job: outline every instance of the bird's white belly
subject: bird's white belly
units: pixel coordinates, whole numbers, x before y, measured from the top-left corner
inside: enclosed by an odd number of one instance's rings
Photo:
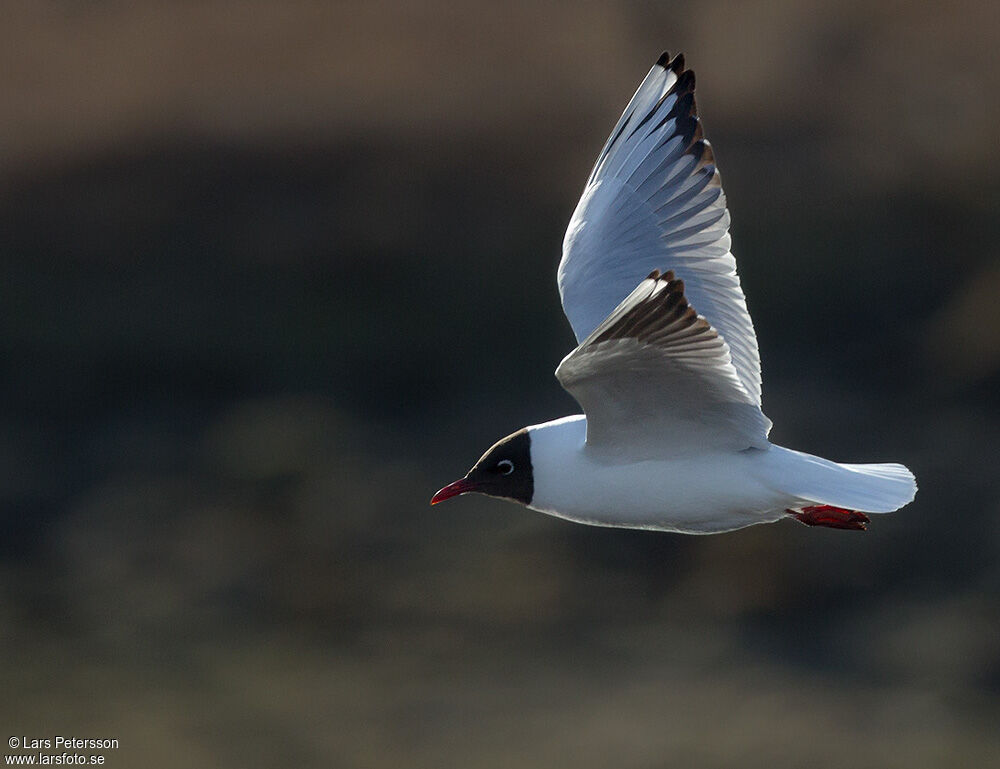
[[[696,533],[713,533],[776,520],[782,517],[788,497],[761,482],[758,471],[768,451],[702,453],[664,460],[625,462],[600,457],[586,447],[586,420],[581,416],[567,418],[529,428],[535,482],[531,509],[587,524]]]

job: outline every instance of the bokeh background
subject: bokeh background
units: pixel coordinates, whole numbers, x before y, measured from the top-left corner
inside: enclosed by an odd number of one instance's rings
[[[1000,18],[991,2],[468,2],[9,1],[0,24],[0,692],[3,735],[118,737],[112,767],[982,767],[1000,755],[1000,245]],[[859,534],[783,523],[705,538],[580,527],[483,497],[428,508],[431,493],[463,472],[491,442],[518,427],[577,411],[551,374],[573,341],[554,284],[563,231],[597,151],[638,83],[662,49],[683,50],[698,75],[700,112],[719,161],[733,216],[734,248],[760,339],[773,441],[845,461],[905,461],[921,482],[917,502]]]

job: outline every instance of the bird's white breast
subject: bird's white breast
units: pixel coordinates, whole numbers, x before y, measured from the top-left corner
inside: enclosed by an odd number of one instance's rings
[[[601,456],[586,446],[586,417],[577,415],[529,427],[534,487],[531,509],[588,524],[699,533],[717,532],[780,519],[788,496],[768,487],[761,479],[769,451],[711,452],[662,460],[628,461],[627,456]]]

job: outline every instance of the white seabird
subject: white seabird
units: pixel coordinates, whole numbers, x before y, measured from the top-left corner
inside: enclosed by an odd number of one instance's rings
[[[471,491],[512,500],[542,512],[586,524],[692,533],[716,533],[792,517],[806,524],[864,530],[870,513],[889,513],[911,502],[917,489],[913,474],[901,464],[841,464],[769,443],[770,420],[761,411],[761,375],[757,342],[730,248],[729,215],[713,154],[696,114],[694,72],[685,69],[683,55],[663,55],[643,80],[598,157],[566,232],[558,275],[562,304],[579,344],[559,365],[555,375],[586,413],[524,428],[494,444],[464,477],[435,493],[431,504]]]

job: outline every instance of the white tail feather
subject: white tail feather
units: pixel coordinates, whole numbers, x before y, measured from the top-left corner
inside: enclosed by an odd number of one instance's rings
[[[917,487],[914,475],[903,465],[894,463],[872,464],[840,464],[822,458],[773,445],[772,449],[787,455],[782,463],[785,469],[781,483],[782,490],[806,502],[822,504],[869,513],[886,513],[899,509],[914,499]]]

